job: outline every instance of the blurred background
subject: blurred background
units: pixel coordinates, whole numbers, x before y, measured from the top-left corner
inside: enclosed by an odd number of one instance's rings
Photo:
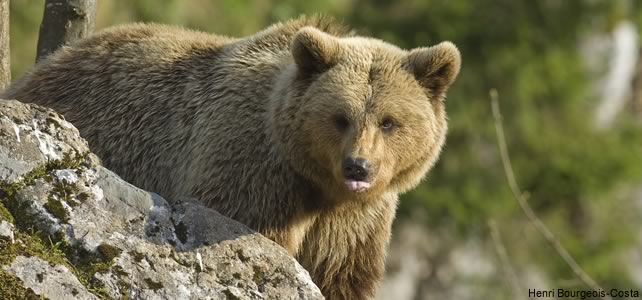
[[[379,38],[404,48],[432,45],[444,40],[454,41],[463,54],[462,74],[448,94],[449,134],[441,159],[422,185],[402,197],[389,254],[386,277],[379,290],[379,299],[527,299],[529,289],[588,289],[539,233],[521,210],[508,186],[499,153],[489,98],[491,88],[498,91],[508,147],[517,180],[535,212],[586,272],[606,290],[613,288],[642,290],[642,54],[639,33],[642,29],[642,1],[629,0],[449,0],[330,0],[286,1],[264,0],[113,0],[98,1],[97,30],[115,24],[137,21],[177,24],[214,33],[236,36],[251,35],[272,23],[305,14],[320,13],[331,15],[355,28],[358,34]],[[38,28],[42,17],[44,1],[11,1],[11,49],[13,78],[20,77],[35,61]]]

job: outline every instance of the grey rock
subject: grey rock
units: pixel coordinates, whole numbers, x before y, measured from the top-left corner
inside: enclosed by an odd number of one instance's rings
[[[1,239],[5,239],[12,243],[14,243],[14,225],[4,220],[1,220],[1,216],[0,218],[0,237]]]
[[[0,181],[7,183],[14,183],[20,180],[37,166],[41,166],[50,161],[63,158],[65,154],[76,156],[82,153],[89,153],[88,145],[79,135],[77,129],[68,122],[61,116],[53,111],[37,105],[26,105],[14,100],[1,100],[0,105],[0,139],[2,143],[0,150]]]
[[[129,299],[322,299],[320,291],[312,282],[308,273],[281,247],[243,225],[199,204],[195,199],[184,198],[167,201],[160,196],[137,188],[101,166],[78,134],[77,130],[56,113],[36,106],[0,100],[0,121],[0,134],[9,137],[0,139],[0,199],[2,199],[2,187],[21,182],[19,189],[12,191],[12,200],[39,230],[55,238],[54,243],[67,245],[69,262],[79,265],[90,256],[106,266],[102,271],[90,274],[95,287],[100,287],[101,295],[119,299],[125,296]],[[54,277],[49,281],[24,281],[34,272],[18,255],[12,264],[3,266],[25,282],[25,286],[55,300],[58,291],[48,285],[60,281]],[[62,125],[45,128],[48,118]],[[53,265],[53,272],[59,272],[64,266]],[[14,265],[24,266],[19,276]],[[94,294],[96,289],[79,289],[79,294],[87,290]],[[21,131],[17,136],[13,130],[15,124]],[[75,273],[65,272],[73,278]],[[34,170],[40,170],[34,177]]]
[[[98,299],[95,295],[91,294],[66,267],[58,265],[52,265],[48,262],[36,257],[30,257],[18,256],[10,266],[5,266],[4,270],[16,276],[23,282],[25,287],[30,288],[38,295],[44,296],[51,299],[69,299],[71,296],[74,299]]]

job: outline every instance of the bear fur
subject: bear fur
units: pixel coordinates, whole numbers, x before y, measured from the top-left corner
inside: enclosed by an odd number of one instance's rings
[[[340,25],[322,17],[303,17],[273,26],[252,36],[241,38],[224,37],[165,25],[135,24],[110,28],[58,50],[9,87],[2,97],[35,103],[55,109],[75,124],[105,165],[131,183],[169,198],[188,196],[200,199],[210,207],[249,226],[286,248],[307,269],[327,299],[367,299],[373,297],[377,281],[383,276],[385,255],[399,194],[417,185],[438,158],[447,130],[444,95],[460,70],[460,54],[453,44],[444,42],[435,46],[407,51],[376,39],[354,36]],[[360,158],[367,162],[367,177],[359,180],[346,177],[346,158]]]

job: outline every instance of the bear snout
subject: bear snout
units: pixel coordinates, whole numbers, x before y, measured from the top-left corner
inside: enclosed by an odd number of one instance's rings
[[[369,164],[367,160],[362,158],[355,158],[349,157],[351,158],[346,158],[343,162],[342,166],[343,172],[344,177],[349,180],[361,181],[365,181],[369,174]]]
[[[342,164],[342,172],[345,179],[344,183],[349,190],[353,192],[362,192],[370,188],[370,182],[368,182],[368,177],[371,171],[371,168],[369,163],[366,159],[362,158],[355,158],[349,157],[344,160]]]

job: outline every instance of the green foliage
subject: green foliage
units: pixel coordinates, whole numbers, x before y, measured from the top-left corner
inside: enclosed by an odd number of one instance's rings
[[[277,1],[191,0],[148,1],[99,1],[98,28],[130,21],[148,21],[186,25],[190,27],[235,36],[252,34],[270,24],[305,13],[326,13],[345,20],[362,34],[377,37],[405,48],[428,46],[444,40],[452,40],[462,52],[463,62],[461,75],[449,93],[446,101],[450,120],[448,141],[440,160],[423,184],[404,196],[400,209],[402,218],[413,211],[422,210],[429,216],[430,226],[455,225],[463,234],[485,232],[486,219],[493,218],[507,224],[521,224],[504,230],[508,251],[523,262],[535,263],[555,279],[573,278],[571,272],[552,250],[542,247],[544,241],[526,225],[525,218],[509,191],[499,157],[488,95],[490,88],[498,89],[508,145],[518,182],[537,213],[587,271],[606,286],[625,286],[629,281],[619,254],[634,242],[639,213],[633,212],[631,197],[621,196],[642,180],[642,131],[634,113],[621,113],[614,128],[602,131],[594,130],[593,117],[598,99],[592,93],[596,75],[589,72],[578,54],[578,45],[582,37],[593,32],[610,30],[621,18],[630,18],[642,29],[642,5],[640,1],[576,0],[553,1],[511,0],[446,1],[428,0]],[[42,14],[40,1],[13,1],[11,27],[14,78],[23,72],[34,60],[38,24]],[[523,244],[523,231],[528,232],[529,243]]]
[[[497,88],[514,169],[521,188],[530,194],[530,202],[536,211],[559,237],[571,253],[598,281],[611,286],[630,286],[624,260],[618,257],[626,247],[635,244],[635,227],[640,225],[611,217],[617,215],[634,221],[640,216],[635,214],[606,214],[622,207],[634,208],[631,198],[615,197],[630,185],[640,184],[642,177],[642,132],[632,113],[623,113],[614,129],[599,131],[594,129],[593,114],[598,100],[591,93],[594,79],[578,55],[578,45],[582,36],[596,30],[607,30],[620,18],[625,17],[619,2],[593,1],[488,1],[361,1],[360,9],[353,11],[352,20],[371,34],[407,47],[435,44],[442,40],[452,40],[461,49],[464,62],[461,76],[449,94],[447,105],[450,118],[448,141],[439,163],[421,186],[403,197],[401,213],[406,214],[423,207],[433,224],[453,223],[464,232],[475,232],[489,218],[504,220],[525,219],[508,189],[499,157],[488,95],[488,89]],[[548,273],[557,278],[574,278],[573,274],[552,250],[534,252],[520,243],[521,235],[508,242],[510,252],[526,252],[523,261],[546,267]],[[539,237],[539,249],[546,243]]]

